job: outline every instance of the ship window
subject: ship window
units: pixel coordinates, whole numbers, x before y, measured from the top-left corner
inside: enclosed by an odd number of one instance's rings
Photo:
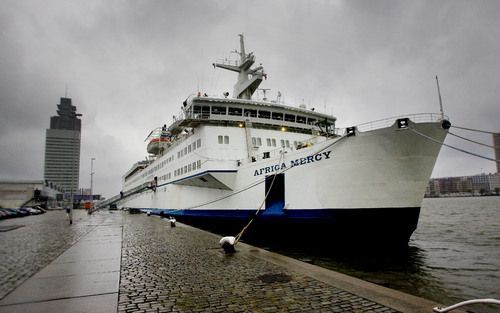
[[[254,137],[252,137],[252,145],[255,146],[256,146],[256,138]]]
[[[267,145],[267,146],[271,146],[271,139],[269,138],[266,139]]]
[[[290,148],[290,144],[289,140],[286,140],[285,143],[286,143],[286,147],[289,148]]]
[[[309,118],[308,120],[308,124],[311,125],[315,125],[316,123],[316,119]]]
[[[180,152],[179,150],[177,156],[178,154],[178,158],[180,158]]]
[[[212,112],[211,112],[212,114],[221,115],[225,115],[226,113],[226,107],[214,106],[212,108]]]
[[[258,115],[259,118],[271,119],[270,118],[271,113],[268,111],[259,110]]]
[[[275,147],[276,147],[276,141],[273,137],[272,142],[272,146]]]
[[[258,137],[257,140],[257,144],[258,146],[262,146],[262,142],[260,137]]]
[[[196,162],[193,162],[192,165],[192,169],[195,170],[196,170]]]
[[[219,144],[223,144],[223,136],[219,135],[218,138],[218,142]]]
[[[291,122],[295,122],[295,115],[287,114],[286,113],[284,117],[285,121]]]
[[[299,123],[305,124],[306,122],[306,117],[302,116],[297,116],[296,122]]]
[[[192,171],[191,170],[191,164],[192,163],[188,164],[188,172]]]
[[[193,113],[195,114],[199,114],[203,111],[202,110],[201,106],[194,106],[193,109]]]
[[[228,109],[228,115],[239,116],[243,115],[242,114],[242,111],[244,111],[240,108],[236,108],[230,107]]]
[[[184,155],[187,155],[187,147],[185,147],[184,150]]]
[[[281,147],[284,148],[285,146],[285,140],[281,140]]]
[[[229,136],[224,136],[224,144],[229,144]]]
[[[202,106],[201,111],[201,117],[204,118],[209,118],[210,112],[210,107],[208,106]]]
[[[193,151],[196,150],[196,142],[193,142],[192,145],[192,149]]]
[[[283,113],[273,112],[272,113],[272,119],[277,120],[283,120]]]
[[[244,116],[249,117],[257,117],[257,110],[245,109],[244,110]]]
[[[201,167],[201,160],[197,160],[197,168],[200,169]]]
[[[191,147],[192,149],[191,145],[188,145],[188,153],[191,153]]]
[[[187,167],[185,164],[184,169],[184,173],[187,173]]]
[[[197,139],[197,148],[200,148],[201,146],[201,139]]]

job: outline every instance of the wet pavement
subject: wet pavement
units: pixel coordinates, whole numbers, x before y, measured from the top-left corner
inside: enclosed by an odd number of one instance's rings
[[[169,223],[159,218],[142,214],[133,215],[123,212],[97,212],[89,216],[76,210],[74,224],[69,226],[63,212],[52,212],[42,215],[0,222],[2,226],[23,224],[23,227],[0,233],[0,256],[3,261],[0,273],[0,312],[210,312],[430,312],[435,303],[375,285],[241,243],[237,245],[237,254],[225,255],[218,245],[218,236],[179,223],[172,229]]]
[[[63,210],[51,211],[44,214],[4,220],[0,220],[0,227],[12,230],[0,232],[0,300],[9,292],[46,266],[75,243],[83,236],[104,221],[106,215],[93,215],[89,216],[84,212],[78,210],[74,212],[74,224],[70,226],[66,214]]]

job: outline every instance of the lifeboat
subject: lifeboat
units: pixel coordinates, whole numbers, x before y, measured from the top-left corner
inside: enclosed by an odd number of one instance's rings
[[[160,137],[155,137],[150,140],[147,146],[147,152],[151,154],[157,155],[158,154],[169,146],[170,142],[170,138],[167,136],[162,134]]]

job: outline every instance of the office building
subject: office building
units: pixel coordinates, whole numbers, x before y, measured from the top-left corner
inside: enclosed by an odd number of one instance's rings
[[[500,133],[497,133],[493,134],[493,142],[495,153],[495,158],[496,160],[500,160]],[[496,167],[497,173],[500,173],[500,162],[496,162]]]
[[[72,103],[71,98],[61,98],[60,102],[57,106],[57,115],[50,118],[50,128],[46,130],[45,156],[44,169],[44,178],[45,180],[58,186],[63,190],[66,195],[74,195],[78,189],[80,158],[81,126],[81,121],[78,117],[82,115],[76,113],[76,108]]]

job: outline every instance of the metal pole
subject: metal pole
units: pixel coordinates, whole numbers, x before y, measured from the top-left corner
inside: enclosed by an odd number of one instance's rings
[[[92,203],[93,201],[93,174],[94,176],[93,167],[93,162],[95,159],[96,158],[91,158],[91,165],[90,182],[90,194],[92,198]]]
[[[437,88],[439,99],[440,111],[441,115],[441,119],[444,119],[444,113],[443,109],[442,100],[441,96],[439,83],[437,74],[435,77],[436,78]]]
[[[74,202],[74,179],[75,159],[74,161],[75,148],[74,143],[75,145],[75,131],[72,132],[71,141],[71,157],[70,155],[71,160],[70,165],[71,163],[71,173],[70,194],[70,200],[69,213],[68,215],[70,224],[72,224],[72,217]]]

